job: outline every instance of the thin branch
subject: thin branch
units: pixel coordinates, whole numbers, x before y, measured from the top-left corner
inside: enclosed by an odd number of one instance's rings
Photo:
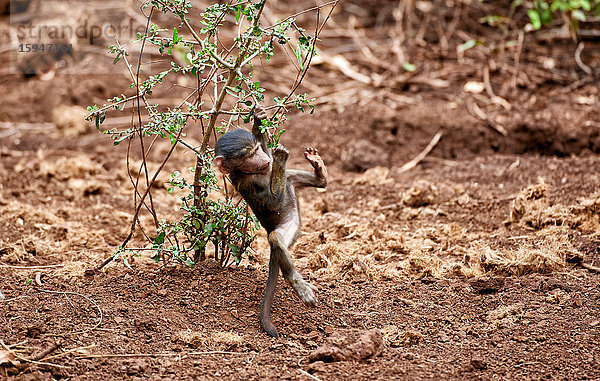
[[[142,206],[143,201],[150,191],[152,186],[158,175],[168,160],[175,149],[176,145],[172,145],[170,149],[165,158],[155,173],[149,185],[146,189],[144,194],[141,197],[141,199],[136,208],[131,227],[130,232],[121,245],[121,248],[124,248],[132,237],[133,237],[138,216]],[[96,272],[100,270],[115,259],[113,255],[108,258],[99,266],[95,270]],[[180,137],[183,129],[180,129],[177,136],[178,141]]]
[[[591,76],[593,73],[592,69],[581,60],[581,52],[583,51],[584,47],[585,46],[583,42],[580,42],[577,47],[575,53],[575,60],[580,69],[584,71],[586,74]]]
[[[141,115],[140,98],[143,100],[147,110],[150,112],[151,108],[144,94],[136,99],[138,104],[137,110],[139,129],[140,145],[142,157],[142,164],[147,187],[149,187],[149,176],[145,149],[143,139],[143,124]],[[135,76],[132,70],[126,54],[123,54],[123,58],[126,65],[135,84],[137,94],[140,95],[139,80],[139,75],[141,67],[142,53],[144,49],[146,38],[144,37],[140,51],[140,57],[139,55],[137,70]],[[155,223],[155,227],[158,228],[159,224],[153,202],[152,193],[149,194],[150,207],[148,210],[153,217]],[[147,23],[145,33],[144,35],[146,36],[150,21],[154,8],[153,6],[147,19]],[[117,39],[117,46],[122,49]],[[137,181],[136,183],[136,193],[137,191]]]
[[[436,134],[424,150],[413,159],[402,166],[399,171],[402,173],[414,168],[430,153],[437,144],[443,135],[443,131],[438,131]]]
[[[97,110],[93,110],[92,112],[85,116],[86,119],[90,118],[95,115],[105,111],[109,109],[127,102],[131,100],[134,100],[146,94],[146,91],[143,92],[132,96],[111,104],[110,105],[106,105]]]
[[[596,273],[600,273],[600,267],[594,266],[590,264],[582,262],[580,262],[580,266],[589,271],[596,272]]]
[[[490,70],[488,65],[486,65],[483,70],[483,76],[484,84],[486,91],[492,102],[501,106],[507,110],[511,110],[512,107],[510,103],[503,98],[495,95],[491,86],[490,79],[490,74],[489,70]]]
[[[514,58],[514,67],[515,69],[513,73],[512,84],[512,88],[516,88],[517,83],[517,79],[519,72],[520,56],[521,56],[524,40],[524,31],[520,30],[518,36],[518,40],[517,47]]]
[[[65,265],[63,264],[48,265],[36,266],[14,266],[10,265],[0,264],[0,268],[4,268],[21,269],[25,270],[36,269],[49,269],[62,267]]]
[[[90,298],[85,295],[79,293],[67,291],[58,291],[48,290],[42,289],[41,292],[49,293],[53,294],[70,295],[75,295],[83,298],[90,302],[95,307],[96,307],[99,312],[99,318],[97,323],[91,328],[86,330],[70,333],[71,334],[77,334],[77,335],[89,332],[94,330],[99,327],[102,322],[103,318],[103,314],[102,310],[99,306],[94,300]]]
[[[19,355],[14,351],[12,350],[0,339],[0,345],[5,348],[5,350],[9,351],[14,357],[22,361],[38,365],[47,366],[49,366],[61,368],[66,368],[66,366],[55,364],[28,359],[23,357]]]
[[[264,30],[267,30],[272,29],[288,20],[292,18],[295,18],[300,15],[316,10],[320,10],[320,9],[329,5],[334,4],[333,8],[336,8],[335,7],[340,0],[334,0],[323,4],[307,9],[292,15],[268,27],[264,28]]]
[[[308,54],[308,61],[305,69],[302,74],[300,78],[290,92],[284,99],[289,99],[299,87],[305,77],[313,58],[316,44],[319,35],[325,24],[326,24],[339,1],[340,0],[336,0],[331,2],[329,2],[334,4],[324,20],[323,24],[319,27],[320,6],[317,9],[317,19],[315,31],[315,34],[311,48]],[[270,119],[274,119],[275,117],[283,107],[281,104]]]
[[[302,374],[315,381],[321,381],[321,379],[307,372],[300,368],[297,368],[298,371]]]
[[[177,353],[144,353],[122,354],[110,354],[88,355],[80,356],[75,359],[105,358],[122,358],[145,357],[162,357],[185,356],[208,355],[220,354],[243,355],[247,353],[241,352],[215,351],[203,351],[201,352]]]

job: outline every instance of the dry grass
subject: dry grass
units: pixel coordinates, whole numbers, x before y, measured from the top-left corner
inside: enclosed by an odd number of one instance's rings
[[[517,229],[524,229],[526,234],[514,240],[510,231],[503,225],[499,225],[494,233],[471,231],[457,223],[424,226],[415,230],[385,225],[385,218],[373,219],[381,205],[368,200],[364,201],[365,209],[363,214],[333,215],[330,222],[327,217],[314,217],[323,219],[323,233],[304,236],[294,250],[300,266],[309,268],[321,279],[375,279],[379,278],[398,279],[408,276],[418,278],[428,276],[439,278],[452,277],[472,278],[492,273],[518,275],[562,271],[569,266],[567,259],[573,257],[584,258],[584,253],[572,242],[573,231],[592,232],[600,230],[600,195],[596,194],[570,205],[552,204],[548,195],[551,191],[543,181],[527,187],[517,194],[507,213],[509,219],[507,223]],[[399,209],[409,217],[412,210],[419,210],[419,214],[429,209],[435,210],[437,193],[435,189],[418,184],[409,188],[408,195],[436,195],[419,199],[430,205],[426,207]],[[360,183],[378,186],[393,186],[383,181],[388,174],[373,171],[370,175],[360,179]],[[440,197],[448,200],[448,194]],[[451,188],[442,184],[442,189]]]

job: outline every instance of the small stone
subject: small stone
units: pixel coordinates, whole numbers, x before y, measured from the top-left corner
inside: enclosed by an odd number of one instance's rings
[[[404,354],[404,358],[408,360],[414,360],[416,356],[415,355],[414,353],[408,352]]]
[[[441,342],[449,342],[450,340],[447,334],[443,332],[441,332],[438,339]]]
[[[474,369],[481,370],[486,369],[487,367],[487,363],[483,358],[478,355],[475,355],[471,360],[470,365],[472,365]]]

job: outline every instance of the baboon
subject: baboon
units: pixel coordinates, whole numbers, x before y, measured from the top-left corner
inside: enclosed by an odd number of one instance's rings
[[[266,113],[260,106],[255,109],[254,125],[251,133],[241,128],[227,133],[218,139],[215,149],[215,163],[221,172],[229,176],[232,183],[250,207],[261,224],[267,230],[270,249],[269,274],[260,312],[260,322],[263,329],[272,337],[279,337],[278,332],[271,320],[271,308],[280,268],[284,277],[306,305],[313,307],[318,302],[315,294],[317,288],[305,280],[295,268],[288,250],[295,241],[299,233],[300,221],[299,207],[295,189],[299,187],[308,186],[325,188],[327,184],[327,171],[322,159],[315,148],[307,148],[303,154],[314,169],[314,173],[298,170],[288,170],[285,166],[290,152],[282,146],[271,149],[267,148],[267,136],[260,131],[261,120],[266,118]]]

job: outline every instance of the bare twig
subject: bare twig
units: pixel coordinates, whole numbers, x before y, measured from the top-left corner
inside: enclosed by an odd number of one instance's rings
[[[512,84],[512,88],[516,88],[517,83],[517,79],[519,72],[520,57],[522,52],[523,45],[524,39],[524,31],[520,30],[519,32],[518,39],[517,48],[515,53],[514,60],[515,69],[513,73]]]
[[[302,374],[306,376],[315,381],[321,381],[321,379],[307,372],[300,368],[297,368],[298,371]]]
[[[140,103],[140,99],[143,100],[147,110],[150,112],[151,109],[149,104],[145,95],[140,93],[139,80],[139,76],[141,67],[142,53],[138,60],[137,70],[134,76],[134,74],[127,58],[127,54],[123,54],[123,59],[134,83],[135,83],[137,96],[136,98],[137,102],[138,131],[140,142],[140,149],[142,157],[142,165],[147,188],[151,188],[151,184],[149,181],[149,175],[146,157],[147,153],[144,146],[143,135],[143,124]],[[159,224],[154,205],[151,191],[148,195],[150,203],[148,210],[154,219],[155,227],[158,229]],[[146,36],[150,21],[154,8],[153,6],[147,19],[145,35]],[[139,52],[143,52],[146,40],[145,36],[144,38]],[[117,39],[117,46],[121,49],[123,49]],[[138,193],[137,186],[137,180],[135,186],[135,192]],[[138,172],[138,178],[141,171]]]
[[[334,4],[333,8],[336,8],[335,7],[340,0],[334,0],[323,4],[310,8],[304,10],[293,15],[289,16],[282,20],[278,22],[277,23],[265,28],[266,30],[271,29],[290,19],[291,18],[295,18],[300,15],[316,10],[318,10],[329,5]]]
[[[28,359],[21,356],[11,349],[0,339],[0,345],[6,350],[10,352],[16,358],[22,361],[33,364],[45,366],[49,366],[61,368],[66,368],[65,366],[61,365],[44,362],[39,361],[32,359]],[[22,369],[29,365],[26,364],[19,364],[21,365],[16,367],[19,369]],[[52,350],[55,350],[58,348],[58,344],[57,347]]]
[[[76,359],[80,359],[101,358],[121,358],[144,357],[169,357],[173,356],[182,355],[179,353],[135,353],[131,354],[111,354],[89,355],[85,355],[74,358]]]
[[[37,272],[35,275],[34,279],[36,284],[37,285],[41,287],[43,286],[41,279],[41,272]]]
[[[48,355],[49,355],[58,349],[60,345],[60,341],[56,340],[58,341],[53,342],[50,346],[45,349],[42,350],[32,356],[32,360],[36,361],[46,359]]]
[[[10,265],[0,264],[0,268],[4,268],[21,269],[25,270],[40,269],[50,269],[62,267],[65,265],[61,264],[52,265],[34,266],[14,266]]]
[[[363,30],[360,30],[356,28],[357,20],[355,16],[351,15],[349,19],[350,28],[348,30],[351,34],[354,42],[364,56],[372,63],[383,69],[389,70],[389,63],[379,59],[363,41],[367,38]]]
[[[247,354],[243,352],[238,352],[220,351],[199,351],[195,352],[190,352],[185,355],[191,356],[198,355],[204,355],[221,354],[240,355]]]
[[[490,66],[486,65],[483,70],[483,79],[486,91],[492,102],[501,106],[507,110],[511,110],[512,107],[510,103],[503,98],[495,95],[491,86],[490,79],[489,67]]]
[[[415,167],[430,153],[437,144],[443,135],[443,131],[439,130],[424,150],[418,155],[413,159],[405,164],[400,168],[400,173],[405,172]]]
[[[96,347],[96,344],[92,344],[92,345],[74,348],[66,350],[58,354],[44,358],[44,360],[49,360],[61,357],[63,357],[70,354],[74,352],[80,351],[93,348]],[[104,329],[100,329],[98,330],[102,330]]]
[[[314,57],[315,46],[319,36],[323,28],[328,21],[331,15],[338,4],[339,0],[335,0],[332,7],[326,17],[321,26],[319,26],[320,16],[320,8],[317,8],[316,21],[316,25],[315,34],[312,45],[307,56],[307,60],[305,57],[305,60],[307,63],[302,73],[289,93],[284,99],[289,99],[291,96],[296,91],[303,81],[306,75]],[[273,119],[284,106],[279,106],[272,117]]]
[[[91,303],[99,312],[99,318],[97,323],[91,328],[86,330],[70,333],[71,334],[80,334],[92,331],[98,327],[99,327],[102,322],[103,318],[103,314],[102,310],[95,301],[85,295],[79,293],[67,291],[39,290],[42,292],[54,294],[70,295],[74,295],[79,296],[85,299]]]
[[[143,353],[121,354],[109,354],[87,355],[76,357],[76,359],[103,358],[123,358],[146,357],[163,357],[186,356],[204,355],[223,354],[239,355],[246,354],[243,352],[213,351],[203,351],[201,352],[177,353]]]
[[[594,266],[590,264],[582,262],[580,262],[581,267],[583,267],[583,268],[593,272],[600,273],[600,267]]]
[[[580,69],[586,73],[586,74],[591,76],[593,73],[592,69],[581,60],[581,52],[583,51],[584,47],[584,43],[580,42],[577,47],[575,52],[575,56],[574,57],[576,62]]]
[[[466,103],[468,111],[474,116],[486,122],[487,122],[488,126],[492,128],[496,132],[503,136],[507,136],[508,134],[507,130],[503,126],[496,123],[486,114],[479,107],[472,98],[468,98]]]

